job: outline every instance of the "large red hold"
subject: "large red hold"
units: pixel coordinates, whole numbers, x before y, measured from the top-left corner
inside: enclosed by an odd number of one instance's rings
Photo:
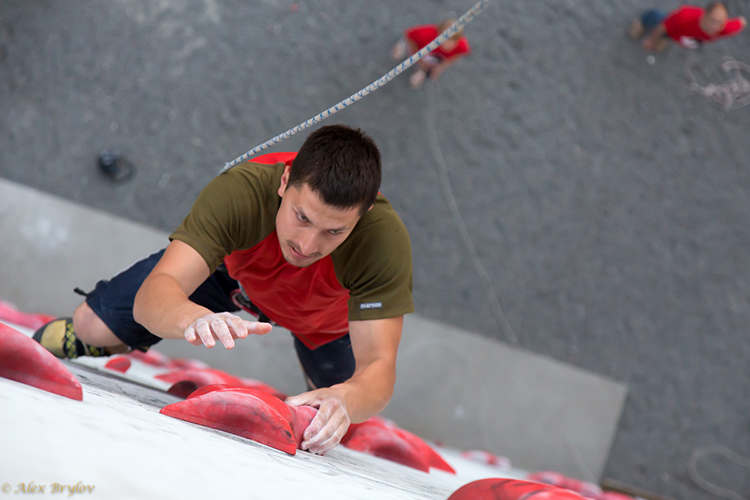
[[[207,386],[200,389],[192,394],[184,401],[165,406],[159,413],[183,420],[238,435],[287,453],[294,455],[299,445],[303,431],[309,424],[318,410],[306,407],[295,408],[288,405],[271,394],[257,389],[238,387]]]
[[[455,474],[455,470],[431,447],[417,436],[397,427],[394,423],[378,417],[374,417],[360,424],[352,424],[341,442],[345,447],[402,464],[428,473],[431,468],[437,468]]]
[[[583,500],[582,496],[569,490],[564,489],[549,485],[528,481],[498,478],[491,478],[474,481],[463,486],[454,492],[447,500]]]
[[[186,397],[189,399],[195,398],[214,391],[231,391],[241,393],[254,394],[258,391],[274,396],[277,400],[262,398],[283,416],[289,419],[290,426],[294,434],[294,440],[298,449],[302,441],[302,435],[304,431],[310,424],[317,413],[317,409],[307,406],[294,407],[286,404],[275,394],[261,387],[239,387],[228,385],[216,384],[218,385],[210,385],[199,388]],[[266,384],[259,383],[262,387]],[[242,379],[246,381],[251,379]]]
[[[0,376],[42,389],[62,396],[81,401],[83,397],[81,384],[59,360],[34,340],[12,328],[0,323]]]

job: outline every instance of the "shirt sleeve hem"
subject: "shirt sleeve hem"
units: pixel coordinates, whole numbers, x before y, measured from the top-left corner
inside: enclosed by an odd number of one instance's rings
[[[221,262],[212,262],[209,250],[205,246],[199,239],[195,238],[188,234],[181,231],[177,231],[169,237],[170,241],[177,240],[181,241],[196,250],[206,262],[209,267],[210,273],[213,273]]]
[[[413,313],[415,310],[413,304],[405,304],[401,306],[396,306],[385,309],[350,310],[348,314],[348,321],[362,321],[383,319],[387,319],[402,316],[406,314]]]

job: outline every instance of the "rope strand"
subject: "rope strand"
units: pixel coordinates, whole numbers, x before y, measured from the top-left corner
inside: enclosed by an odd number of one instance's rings
[[[750,468],[750,458],[743,457],[725,446],[719,445],[710,445],[695,449],[690,459],[688,466],[689,475],[696,484],[706,491],[714,495],[731,500],[748,500],[745,497],[732,490],[718,486],[708,481],[698,473],[697,466],[698,460],[704,456],[711,455],[720,455],[741,466]]]
[[[222,174],[238,164],[246,161],[251,157],[276,144],[283,141],[340,111],[383,86],[414,64],[427,54],[439,46],[473,20],[476,15],[482,11],[491,0],[480,0],[453,24],[432,42],[400,64],[395,68],[363,89],[344,100],[291,129],[257,146],[230,162],[226,163],[218,174]]]

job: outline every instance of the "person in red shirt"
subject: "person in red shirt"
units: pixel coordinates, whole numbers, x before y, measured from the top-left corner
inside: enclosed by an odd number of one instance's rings
[[[380,153],[373,140],[362,131],[341,125],[323,126],[308,136],[298,153],[273,153],[257,157],[214,178],[202,191],[180,226],[172,233],[168,247],[141,260],[109,280],[100,280],[70,318],[58,318],[39,329],[32,337],[58,357],[100,356],[148,347],[168,338],[210,348],[220,344],[229,350],[252,334],[269,334],[271,321],[290,330],[309,391],[286,399],[291,406],[313,406],[320,410],[303,434],[302,450],[323,454],[338,444],[352,422],[360,423],[384,409],[392,396],[396,375],[396,359],[405,314],[413,312],[411,247],[407,229],[388,201],[379,191],[382,173]],[[247,321],[234,313],[245,307],[258,316],[259,321]]]
[[[679,8],[668,14],[658,10],[648,10],[632,22],[629,32],[634,39],[640,39],[644,34],[648,34],[642,43],[645,50],[658,52],[665,49],[670,39],[684,47],[694,49],[699,47],[702,43],[715,41],[722,38],[738,34],[748,24],[743,16],[730,19],[725,5],[721,2],[713,2],[704,8],[687,5]]]
[[[441,73],[459,59],[470,54],[471,50],[468,41],[463,35],[463,30],[460,30],[438,47],[422,58],[418,63],[418,68],[410,78],[410,85],[415,89],[420,88],[428,76],[435,81]],[[421,25],[408,28],[404,33],[404,37],[392,48],[392,57],[397,60],[403,59],[407,54],[407,48],[412,55],[426,46],[456,22],[454,19],[447,19],[436,25]]]

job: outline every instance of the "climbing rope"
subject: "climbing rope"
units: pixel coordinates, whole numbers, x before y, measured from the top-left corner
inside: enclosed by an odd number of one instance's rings
[[[689,475],[694,482],[706,491],[714,495],[731,500],[749,500],[732,490],[717,486],[704,478],[697,472],[697,463],[700,458],[707,455],[720,455],[739,465],[750,468],[750,458],[744,457],[721,445],[710,445],[695,450],[692,455],[688,467]]]
[[[727,77],[726,81],[722,83],[707,82],[704,86],[699,80],[710,80],[710,77],[704,68],[695,59],[691,58],[686,61],[684,71],[689,81],[689,87],[692,92],[701,95],[720,108],[727,112],[739,109],[750,105],[750,65],[737,61],[730,56],[725,56],[720,66]],[[701,79],[697,77],[696,72],[701,73]]]
[[[395,68],[363,89],[344,100],[291,129],[257,146],[230,162],[226,163],[219,174],[224,173],[236,165],[246,161],[251,157],[268,148],[287,139],[338,112],[383,86],[414,64],[427,54],[438,47],[444,42],[473,20],[476,15],[482,11],[491,0],[480,0],[452,25],[428,45],[401,63]]]
[[[425,115],[425,123],[433,155],[437,165],[444,196],[449,209],[462,241],[474,268],[485,286],[494,316],[510,344],[521,348],[520,342],[505,314],[493,285],[490,277],[483,264],[474,244],[452,191],[448,166],[440,145],[436,127],[436,107],[433,87],[435,82],[428,82],[427,93],[427,111]],[[561,419],[556,419],[555,424],[558,435],[564,446],[570,454],[581,476],[586,478],[589,482],[598,483],[597,477],[591,470],[572,436],[562,424]],[[530,376],[533,385],[543,392],[543,385],[537,374],[531,371]],[[483,424],[483,429],[486,434],[488,426],[486,420]]]
[[[519,340],[508,320],[503,310],[489,275],[482,263],[457,204],[451,188],[451,184],[448,174],[448,167],[440,146],[435,125],[437,121],[435,109],[434,87],[433,82],[429,82],[427,88],[427,96],[428,104],[425,123],[434,158],[437,164],[443,192],[445,199],[466,250],[469,255],[472,265],[484,284],[495,317],[509,342],[514,345],[520,346]]]

